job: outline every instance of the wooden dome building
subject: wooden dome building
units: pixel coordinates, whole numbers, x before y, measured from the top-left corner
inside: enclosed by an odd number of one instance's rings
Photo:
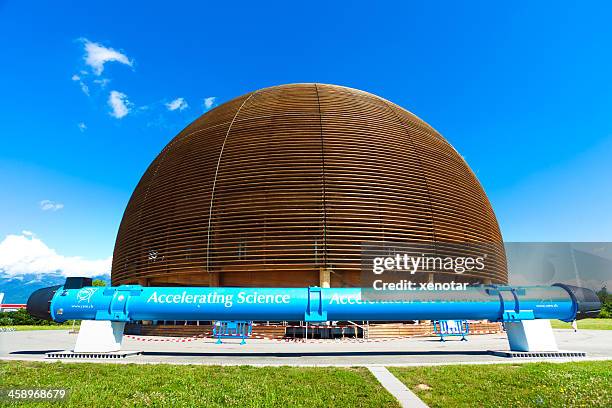
[[[479,182],[464,160],[445,139],[430,126],[403,108],[372,94],[339,86],[319,84],[292,84],[267,88],[246,94],[212,109],[189,125],[168,144],[148,168],[138,184],[126,208],[115,245],[112,268],[112,285],[135,283],[150,286],[277,286],[281,287],[328,286],[359,286],[363,245],[369,242],[402,243],[411,242],[500,243],[502,239],[496,217]],[[493,283],[506,283],[507,274],[503,249],[493,250],[484,270],[452,277],[455,281]]]

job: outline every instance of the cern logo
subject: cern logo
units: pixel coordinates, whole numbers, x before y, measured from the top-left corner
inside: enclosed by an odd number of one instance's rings
[[[76,298],[77,296],[77,303],[80,303],[85,302],[89,303],[93,294],[95,293],[97,289],[93,288],[82,288],[77,293]]]

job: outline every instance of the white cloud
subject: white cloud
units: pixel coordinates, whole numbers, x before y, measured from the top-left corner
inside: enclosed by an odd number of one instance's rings
[[[56,202],[49,200],[43,200],[38,204],[40,204],[40,208],[44,211],[57,211],[64,208],[64,204],[62,203]]]
[[[127,94],[114,90],[111,91],[109,96],[108,103],[112,110],[110,113],[114,118],[120,119],[126,116],[130,112],[130,108],[131,104],[127,98]]]
[[[110,273],[112,258],[97,260],[89,260],[76,256],[62,256],[48,246],[33,234],[26,234],[25,230],[21,235],[7,235],[0,244],[0,270],[11,276],[29,273],[60,273],[65,276],[96,276]]]
[[[187,108],[189,106],[188,105],[185,99],[181,97],[180,97],[170,102],[165,104],[168,109],[168,110],[173,111],[177,110],[181,111]]]
[[[72,81],[78,82],[81,88],[81,89],[85,95],[89,96],[89,88],[87,84],[85,84],[80,76],[76,74],[75,74],[71,77]]]
[[[118,62],[129,66],[133,66],[133,61],[129,59],[126,55],[114,49],[105,47],[98,43],[92,42],[87,39],[83,39],[85,52],[84,60],[87,65],[91,67],[95,75],[101,75],[104,69],[104,65],[108,62]]]
[[[87,128],[86,124],[83,122],[81,122],[77,125],[79,129],[81,132],[84,132]]]
[[[216,99],[216,97],[208,97],[204,99],[204,106],[206,110],[210,109],[214,104]]]
[[[108,84],[110,81],[111,80],[107,78],[103,78],[101,79],[96,79],[92,81],[97,84],[102,88],[105,88]]]

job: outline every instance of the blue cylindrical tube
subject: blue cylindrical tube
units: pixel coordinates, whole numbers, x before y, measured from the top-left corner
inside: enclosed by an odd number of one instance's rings
[[[73,319],[88,320],[134,321],[143,320],[214,320],[329,321],[361,320],[376,321],[429,320],[451,320],[456,319],[501,321],[531,319],[558,319],[568,321],[574,320],[579,309],[576,299],[568,289],[561,286],[543,287],[470,287],[461,291],[440,291],[418,290],[385,300],[370,300],[360,288],[241,288],[219,287],[143,287],[136,285],[115,287],[85,287],[78,289],[57,289],[50,302],[49,311],[53,320],[60,322]]]

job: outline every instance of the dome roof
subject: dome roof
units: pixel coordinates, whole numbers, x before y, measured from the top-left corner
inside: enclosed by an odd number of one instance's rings
[[[480,184],[464,160],[440,134],[416,116],[396,105],[372,94],[340,86],[317,84],[292,84],[267,88],[246,94],[221,105],[201,116],[170,141],[145,172],[128,203],[119,230],[113,258],[112,283],[177,284],[244,286],[299,286],[318,285],[321,267],[331,271],[331,286],[358,286],[363,243],[372,242],[403,243],[412,241],[473,242],[502,242],[501,234],[492,208]],[[503,252],[481,272],[461,275],[463,280],[502,283],[508,280]]]

